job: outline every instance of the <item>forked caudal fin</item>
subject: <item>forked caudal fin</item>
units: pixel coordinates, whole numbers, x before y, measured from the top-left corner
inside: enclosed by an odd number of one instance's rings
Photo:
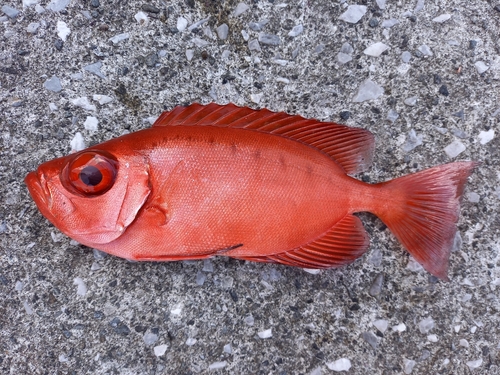
[[[378,184],[391,199],[389,204],[383,204],[374,212],[387,226],[414,258],[430,273],[442,279],[447,280],[448,261],[456,230],[456,222],[458,221],[460,200],[467,178],[479,163],[473,162],[456,162],[432,168],[413,174]]]

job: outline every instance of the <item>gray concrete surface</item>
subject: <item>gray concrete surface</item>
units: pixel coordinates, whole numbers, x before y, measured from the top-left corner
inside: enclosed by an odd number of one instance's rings
[[[350,360],[349,374],[498,374],[500,365],[500,244],[499,239],[500,167],[499,142],[500,94],[500,2],[493,0],[393,0],[313,1],[247,0],[248,10],[234,17],[237,1],[188,0],[174,1],[59,1],[35,0],[5,1],[0,16],[0,374],[331,374],[342,358]],[[229,103],[286,112],[368,128],[376,135],[377,149],[373,167],[359,178],[379,182],[452,160],[479,160],[484,162],[469,179],[458,225],[462,242],[450,256],[450,283],[440,282],[418,268],[379,220],[369,215],[360,215],[372,239],[370,251],[349,267],[312,274],[300,269],[217,258],[207,262],[135,263],[95,253],[63,236],[39,214],[22,181],[26,173],[45,161],[71,152],[70,142],[79,131],[88,145],[143,128],[164,110],[195,101]],[[360,102],[353,101],[362,83],[368,78],[381,88],[379,98]],[[366,13],[354,25],[343,20],[347,5],[365,5]],[[377,57],[364,54],[365,49],[378,41],[391,48]],[[187,27],[210,16],[202,26],[181,31],[176,29],[180,17],[187,19]],[[73,101],[86,96],[95,110],[76,106]],[[97,130],[86,130],[84,124],[88,116],[98,119]],[[226,23],[229,37],[221,41],[215,28]],[[92,96],[107,95],[114,101],[100,105]],[[304,25],[302,34],[287,35],[296,25]],[[129,38],[115,43],[109,39],[126,32]],[[142,10],[147,18],[141,25],[134,16]],[[254,49],[260,32],[274,36],[261,36],[260,51]],[[391,28],[383,21],[398,20]],[[464,148],[457,157],[447,155]],[[268,24],[249,24],[268,19]],[[269,329],[272,337],[261,337]]]

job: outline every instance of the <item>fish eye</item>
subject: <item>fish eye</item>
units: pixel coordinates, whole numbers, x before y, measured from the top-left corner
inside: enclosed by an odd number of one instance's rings
[[[96,152],[85,152],[80,154],[69,163],[67,169],[69,184],[80,193],[93,196],[100,195],[109,190],[113,185],[115,181],[117,172],[117,162],[112,158]]]

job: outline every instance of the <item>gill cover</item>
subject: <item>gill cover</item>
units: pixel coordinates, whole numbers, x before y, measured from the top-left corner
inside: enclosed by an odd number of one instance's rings
[[[30,182],[34,177],[27,178],[27,183],[38,186],[31,189],[42,191],[42,194],[32,194],[41,212],[60,230],[77,241],[88,246],[95,247],[99,244],[105,244],[117,239],[134,220],[151,192],[149,177],[149,166],[146,159],[140,155],[121,155],[117,158],[108,152],[97,149],[88,149],[78,153],[46,162],[39,167],[37,174],[37,182]]]

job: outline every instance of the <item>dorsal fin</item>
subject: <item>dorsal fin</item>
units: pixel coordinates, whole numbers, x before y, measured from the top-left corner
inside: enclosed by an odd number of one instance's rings
[[[337,267],[349,264],[364,254],[369,245],[369,238],[359,218],[349,214],[342,219],[321,237],[311,242],[296,249],[273,255],[257,257],[236,257],[238,258],[252,261],[278,263],[293,266],[317,269]]]
[[[221,105],[213,103],[206,105],[195,103],[185,107],[176,107],[171,111],[163,113],[152,126],[204,125],[250,129],[279,135],[305,143],[322,151],[331,156],[349,175],[366,170],[372,162],[374,147],[374,137],[369,131],[359,128],[353,128],[331,122],[323,122],[313,119],[306,119],[298,115],[291,115],[284,113],[277,113],[264,109],[256,110],[245,107],[238,107],[233,104]]]

